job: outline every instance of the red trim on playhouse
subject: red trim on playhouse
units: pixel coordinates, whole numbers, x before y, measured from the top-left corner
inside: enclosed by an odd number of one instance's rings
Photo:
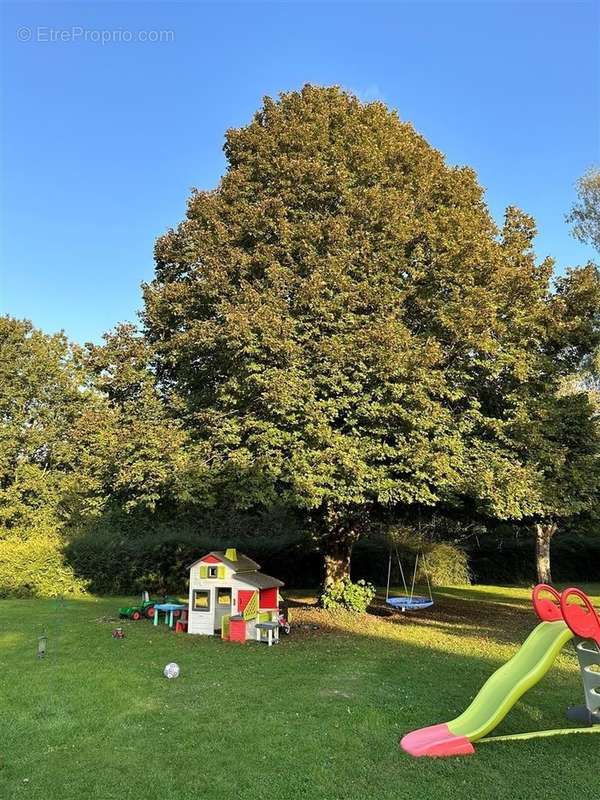
[[[201,559],[201,563],[208,564],[219,564],[222,562],[218,558],[211,554],[210,554],[205,557]]]
[[[259,609],[274,609],[278,608],[278,590],[276,586],[260,590],[259,599]]]
[[[238,590],[238,613],[243,612],[255,592],[252,590]]]

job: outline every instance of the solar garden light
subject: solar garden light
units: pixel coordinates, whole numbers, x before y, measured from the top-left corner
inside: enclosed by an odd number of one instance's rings
[[[47,650],[47,635],[44,633],[38,637],[37,654],[38,659],[41,659],[45,657]]]

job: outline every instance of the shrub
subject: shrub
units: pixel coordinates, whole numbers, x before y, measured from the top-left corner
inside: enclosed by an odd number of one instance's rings
[[[35,530],[28,532],[27,538],[19,538],[13,535],[5,538],[0,533],[0,597],[58,597],[68,595],[75,596],[83,594],[86,588],[86,583],[77,577],[74,572],[65,562],[61,538],[56,532]]]
[[[373,585],[363,580],[354,583],[348,578],[344,578],[333,583],[321,597],[321,601],[324,608],[329,610],[340,609],[344,609],[359,613],[365,613],[368,607],[375,595],[375,590]]]
[[[426,582],[426,572],[432,585],[443,586],[467,585],[471,583],[471,575],[468,562],[468,556],[466,552],[455,545],[445,542],[441,542],[432,545],[426,552],[420,562],[420,567],[417,577],[418,582],[422,584]]]

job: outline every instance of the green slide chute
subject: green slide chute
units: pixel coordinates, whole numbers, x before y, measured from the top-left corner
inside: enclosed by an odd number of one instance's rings
[[[541,622],[532,632],[515,655],[491,676],[465,711],[459,716],[447,724],[450,731],[457,736],[463,736],[474,742],[487,735],[499,724],[514,705],[526,692],[540,681],[549,670],[566,643],[573,638],[573,633],[564,621]]]

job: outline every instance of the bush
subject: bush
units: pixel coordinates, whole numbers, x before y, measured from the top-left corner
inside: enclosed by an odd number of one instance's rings
[[[11,533],[8,537],[0,532],[0,597],[59,597],[67,595],[76,596],[83,594],[86,589],[86,582],[78,578],[72,569],[65,562],[61,538],[56,532],[35,530],[27,532],[27,538],[20,538]]]
[[[417,576],[418,582],[422,584],[426,582],[426,573],[429,578],[430,583],[435,586],[445,586],[468,585],[472,582],[467,553],[455,545],[447,542],[440,542],[432,545],[426,552],[420,561],[420,566]]]
[[[363,580],[354,583],[348,578],[344,578],[333,583],[321,597],[321,601],[324,608],[329,610],[340,609],[344,609],[359,613],[365,613],[368,607],[375,595],[375,590],[373,585]]]

